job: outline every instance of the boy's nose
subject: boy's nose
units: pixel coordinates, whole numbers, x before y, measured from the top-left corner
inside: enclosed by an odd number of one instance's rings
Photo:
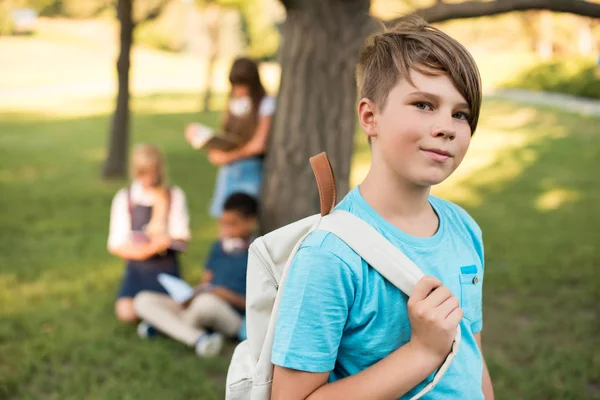
[[[432,135],[435,137],[446,138],[452,141],[456,136],[456,131],[454,126],[454,122],[451,117],[449,118],[441,118],[438,122],[432,129]]]

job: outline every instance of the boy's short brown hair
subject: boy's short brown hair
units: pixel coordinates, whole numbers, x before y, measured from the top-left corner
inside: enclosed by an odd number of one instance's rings
[[[390,91],[402,78],[411,83],[410,70],[414,70],[427,75],[447,74],[459,92],[467,101],[470,111],[469,123],[473,134],[477,126],[481,105],[482,95],[480,74],[474,60],[468,51],[457,41],[429,24],[420,17],[414,15],[401,19],[397,25],[390,30],[370,36],[366,41],[361,50],[356,73],[359,98],[368,98],[383,110]]]

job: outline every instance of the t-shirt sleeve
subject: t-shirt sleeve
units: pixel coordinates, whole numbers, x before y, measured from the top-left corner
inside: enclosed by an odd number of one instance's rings
[[[218,261],[218,251],[220,244],[218,241],[214,243],[213,244],[210,249],[206,261],[205,265],[205,269],[211,271],[211,272],[215,272],[218,267],[219,262]]]
[[[272,357],[272,364],[292,369],[318,373],[332,371],[337,358],[340,342],[348,316],[349,311],[353,303],[356,284],[349,266],[334,254],[318,248],[309,247],[300,249],[293,261],[284,286],[276,325]]]
[[[275,111],[276,101],[275,97],[267,95],[268,96],[264,96],[260,104],[259,109],[259,115],[260,117],[269,116],[273,115]]]
[[[126,189],[122,189],[114,196],[111,207],[109,227],[109,234],[107,244],[108,250],[115,250],[127,243],[131,232],[131,220]]]
[[[483,327],[483,309],[482,305],[483,301],[483,287],[485,267],[484,250],[483,240],[482,236],[482,232],[478,225],[475,224],[477,227],[474,237],[475,248],[480,259],[481,265],[481,274],[480,276],[481,284],[479,288],[482,292],[481,291],[479,298],[482,304],[478,304],[476,308],[478,311],[471,325],[471,329],[473,333],[477,333],[481,331]]]

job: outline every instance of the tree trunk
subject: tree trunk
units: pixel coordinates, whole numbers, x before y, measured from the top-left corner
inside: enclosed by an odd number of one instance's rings
[[[594,50],[594,39],[592,31],[592,20],[588,18],[580,18],[578,47],[580,55],[589,56],[593,54]]]
[[[552,58],[553,54],[553,32],[554,30],[553,17],[550,11],[543,11],[540,13],[538,33],[537,50],[538,54],[541,59],[546,60]]]
[[[118,82],[118,91],[116,109],[112,121],[109,145],[109,152],[103,168],[103,178],[125,177],[127,166],[129,127],[129,82],[130,54],[132,45],[134,24],[132,18],[132,0],[118,0],[118,15],[120,22],[120,54],[117,62]]]
[[[356,92],[354,78],[355,66],[360,46],[365,37],[374,25],[368,14],[370,5],[370,0],[290,0],[282,2],[286,6],[287,14],[280,51],[280,58],[282,74],[276,114],[271,128],[262,197],[261,230],[267,232],[319,211],[319,200],[317,188],[308,159],[319,152],[326,151],[332,163],[338,189],[338,199],[348,191],[351,159],[355,129],[355,112]]]
[[[203,111],[210,111],[210,103],[212,96],[212,91],[214,68],[217,60],[221,26],[220,9],[218,5],[210,4],[205,7],[204,14],[207,35],[210,40],[209,50],[207,56],[206,83],[203,98]]]

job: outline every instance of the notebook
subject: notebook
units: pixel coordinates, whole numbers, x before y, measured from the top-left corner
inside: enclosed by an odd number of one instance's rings
[[[178,303],[184,303],[198,294],[208,290],[213,286],[210,284],[203,284],[196,287],[193,287],[182,279],[166,273],[160,273],[157,278],[159,282],[165,289],[170,296]]]

